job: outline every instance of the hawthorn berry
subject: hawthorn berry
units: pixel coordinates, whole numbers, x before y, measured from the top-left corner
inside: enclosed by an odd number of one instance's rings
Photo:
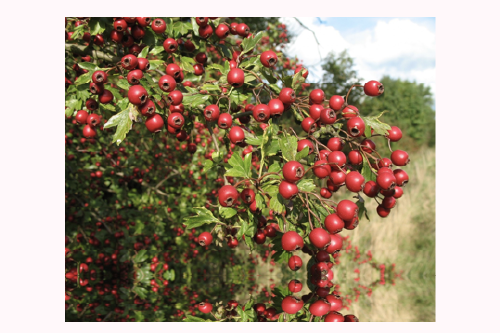
[[[218,192],[218,196],[219,204],[224,207],[230,207],[234,205],[237,200],[239,196],[239,194],[235,187],[231,185],[225,185],[220,188]]]
[[[304,242],[302,238],[297,232],[293,231],[289,231],[285,233],[284,233],[282,237],[281,242],[283,250],[288,251],[293,251],[301,249],[304,245]],[[301,259],[299,263],[302,263]],[[289,267],[290,265],[290,260],[289,262]],[[294,260],[296,259],[295,257]]]
[[[269,68],[269,67],[273,67],[277,62],[278,61],[276,53],[270,50],[263,52],[260,56],[260,60],[263,66]]]

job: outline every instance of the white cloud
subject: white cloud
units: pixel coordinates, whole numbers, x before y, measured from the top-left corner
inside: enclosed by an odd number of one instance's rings
[[[312,33],[304,28],[293,18],[282,18],[289,30],[297,36],[293,43],[287,49],[287,53],[301,59],[310,72],[310,82],[320,82],[322,75],[320,54],[324,57],[331,51],[338,53],[347,49],[350,56],[354,58],[358,74],[367,81],[373,79],[380,79],[384,74],[392,77],[411,80],[428,85],[435,94],[435,33],[431,31],[424,25],[420,25],[408,19],[392,19],[388,21],[379,20],[373,28],[343,36],[335,27],[322,24],[315,18],[298,18],[304,25],[315,32],[320,45],[318,46]]]

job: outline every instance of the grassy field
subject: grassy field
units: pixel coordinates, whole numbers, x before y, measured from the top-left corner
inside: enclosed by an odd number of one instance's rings
[[[397,270],[404,269],[403,280],[398,280],[395,286],[387,285],[374,291],[372,296],[367,301],[355,303],[351,311],[364,321],[435,321],[435,149],[425,148],[411,155],[411,164],[405,168],[410,178],[409,184],[405,187],[403,196],[387,218],[382,219],[375,213],[370,214],[371,221],[363,220],[355,231],[350,233],[353,246],[357,245],[361,251],[371,249],[375,261],[387,264],[395,263]],[[377,204],[371,201],[367,210],[374,212]],[[362,279],[370,279],[370,272],[362,272]]]

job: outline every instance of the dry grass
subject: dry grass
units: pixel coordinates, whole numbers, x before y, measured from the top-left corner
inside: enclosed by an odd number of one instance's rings
[[[375,213],[370,214],[371,221],[363,220],[355,231],[350,233],[353,246],[357,245],[361,251],[371,249],[375,261],[389,265],[395,262],[397,270],[404,269],[404,280],[398,280],[395,286],[387,285],[374,291],[370,299],[364,302],[355,303],[351,311],[366,321],[435,321],[435,149],[427,148],[411,155],[412,163],[405,168],[410,178],[410,183],[405,187],[403,196],[387,218],[382,219]],[[367,206],[368,211],[375,212],[377,203],[371,201]],[[370,272],[363,272],[362,277],[370,276]],[[374,276],[375,281],[379,276]]]

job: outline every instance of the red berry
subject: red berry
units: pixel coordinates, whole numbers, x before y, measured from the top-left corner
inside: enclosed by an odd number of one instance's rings
[[[162,34],[163,33],[166,31],[166,23],[163,19],[159,18],[155,18],[157,19],[154,19],[152,24],[151,25],[152,30],[156,33],[158,34]]]
[[[218,119],[218,124],[219,128],[224,129],[230,128],[232,125],[232,116],[228,113],[223,113],[222,115],[221,113]]]
[[[377,185],[383,190],[393,190],[396,185],[396,177],[390,172],[382,172],[382,173],[379,171],[376,181]]]
[[[330,235],[327,231],[321,228],[315,228],[310,232],[309,237],[310,242],[317,248],[319,249],[323,249],[327,247],[330,243],[331,242]]]
[[[363,157],[361,153],[357,150],[353,150],[349,152],[348,156],[349,160],[352,165],[361,165],[363,161]]]
[[[236,30],[237,34],[241,36],[242,37],[246,37],[250,34],[250,30],[248,26],[246,24],[242,23],[241,23],[236,26]]]
[[[330,108],[327,108],[322,110],[320,115],[320,119],[323,124],[331,124],[335,123],[336,119],[336,115],[334,110]]]
[[[376,210],[378,215],[383,218],[387,217],[390,213],[390,209],[388,209],[384,207],[381,205],[379,205]]]
[[[175,90],[177,82],[175,80],[172,76],[168,75],[164,75],[159,79],[158,84],[160,89],[165,92],[171,92],[174,90]]]
[[[129,84],[134,85],[139,84],[141,79],[143,78],[143,72],[139,69],[138,69],[130,71],[127,75],[127,80]]]
[[[263,66],[269,68],[269,67],[273,67],[277,62],[278,61],[277,56],[274,51],[269,50],[264,52],[260,55],[260,60]]]
[[[303,300],[300,299],[294,296],[286,296],[283,300],[281,304],[281,306],[284,312],[288,314],[294,314],[300,311],[302,308],[304,304]]]
[[[99,71],[95,71],[92,76],[92,82],[99,84],[106,83],[107,81],[107,73],[106,73],[103,71],[97,70]]]
[[[344,322],[345,320],[341,313],[333,311],[331,312],[329,312],[325,317],[324,322]]]
[[[364,188],[363,191],[365,195],[372,198],[376,196],[380,191],[380,188],[375,181],[374,181],[371,180],[366,183]]]
[[[366,95],[374,97],[377,96],[381,95],[384,91],[384,86],[380,82],[372,80],[364,84],[364,91]]]
[[[266,122],[270,117],[270,109],[268,105],[264,104],[258,104],[252,109],[254,119],[258,122]]]
[[[346,158],[345,154],[341,151],[332,151],[328,156],[328,162],[330,163],[332,170],[341,170],[345,165],[347,161]]]
[[[343,200],[338,203],[337,208],[337,214],[342,220],[346,221],[351,220],[357,215],[358,209],[357,205],[353,202],[349,200]]]
[[[346,181],[345,179],[346,186],[349,191],[357,193],[363,190],[364,186],[365,179],[364,178],[358,171],[350,171],[346,176]]]
[[[388,196],[384,198],[381,204],[384,208],[389,209],[390,209],[394,208],[397,202],[397,200],[392,196]]]
[[[239,194],[235,187],[234,187],[230,185],[224,185],[219,189],[218,194],[218,200],[220,205],[224,207],[230,207],[234,205],[238,198]]]
[[[208,122],[213,121],[217,121],[219,117],[220,113],[220,111],[219,107],[215,104],[212,104],[205,107],[204,112],[204,116],[206,121]]]
[[[400,169],[396,169],[395,171],[394,169],[394,175],[396,179],[396,183],[399,187],[403,187],[407,184],[409,180],[409,176],[408,175],[404,170]]]
[[[88,112],[84,110],[79,110],[81,111],[78,111],[75,117],[75,121],[76,120],[78,124],[87,124]]]
[[[150,99],[148,98],[145,103],[143,103],[140,107],[140,111],[143,116],[145,116],[149,117],[155,114],[156,107],[155,106],[154,102]]]
[[[173,90],[175,91],[170,92],[167,98],[170,104],[173,105],[179,105],[181,104],[183,100],[183,96],[182,92],[178,90]]]
[[[297,142],[297,150],[298,152],[302,151],[305,147],[309,147],[309,154],[310,154],[314,152],[314,147],[311,141],[307,139],[302,139]]]
[[[164,123],[163,118],[158,114],[154,114],[154,115],[148,118],[145,123],[146,127],[149,131],[153,133],[160,132],[163,127]]]
[[[243,70],[242,70],[238,68],[234,68],[229,71],[227,75],[227,82],[233,86],[234,88],[238,88],[242,86],[244,83],[245,76]]]
[[[321,179],[329,176],[331,172],[331,168],[330,165],[326,164],[329,162],[326,160],[319,160],[315,162],[314,165],[313,171],[316,176]]]
[[[325,227],[328,231],[328,232],[332,234],[336,234],[340,232],[344,227],[344,221],[336,214],[331,214],[327,216],[326,217],[324,223]]]
[[[285,104],[290,104],[295,102],[295,98],[296,98],[294,90],[291,88],[283,88],[280,93],[279,95],[279,99]]]
[[[350,118],[359,116],[359,112],[358,108],[352,105],[349,105],[343,109],[342,112],[342,116],[345,118]]]
[[[309,95],[309,100],[311,104],[312,101],[312,104],[322,104],[325,99],[325,96],[323,90],[319,89],[315,89],[311,91]]]
[[[402,133],[400,129],[399,128],[395,126],[391,126],[391,130],[388,131],[388,135],[386,136],[391,142],[395,142],[399,141],[402,137]]]
[[[200,76],[204,74],[205,71],[203,65],[199,63],[194,65],[193,64],[194,73],[196,76]]]
[[[148,94],[145,88],[140,85],[134,85],[129,88],[128,94],[129,102],[135,105],[140,105],[144,103],[145,103],[148,98]]]
[[[364,134],[365,130],[365,124],[363,120],[359,117],[351,117],[347,122],[347,130],[349,134],[350,135],[354,137],[358,137]]]
[[[279,188],[279,193],[286,199],[292,199],[298,194],[298,190],[297,186],[293,183],[284,180],[280,183]]]
[[[168,116],[167,121],[168,125],[176,129],[181,129],[184,124],[185,121],[184,118],[181,113],[179,113],[175,112],[177,113],[172,113]]]
[[[327,252],[331,254],[333,254],[341,250],[343,245],[343,243],[342,236],[338,233],[334,234],[330,234],[330,244],[326,249]],[[345,228],[347,229],[348,226],[346,221]]]
[[[219,24],[215,31],[215,33],[219,39],[225,39],[229,34],[230,33],[229,28],[226,24],[220,23],[222,24]]]
[[[255,202],[255,192],[251,189],[246,188],[241,192],[240,196],[243,202],[247,204],[251,204],[254,200]]]
[[[391,159],[394,165],[399,166],[406,166],[410,161],[409,157],[407,152],[400,150],[394,150],[391,155]]]
[[[210,303],[206,303],[202,302],[203,303],[199,303],[198,308],[199,311],[206,314],[210,313],[212,311],[213,307]]]
[[[173,64],[168,64],[166,68],[166,74],[171,76],[175,79],[180,77],[181,71],[180,67],[176,64],[171,63]]]
[[[308,117],[304,119],[301,124],[303,130],[307,133],[312,133],[316,131],[318,127],[314,119],[310,117]]]
[[[138,65],[138,61],[136,56],[132,54],[129,54],[121,58],[122,67],[128,70],[132,70],[135,69]]]
[[[327,302],[323,300],[319,300],[315,302],[309,307],[309,311],[312,315],[320,317],[327,314],[328,313],[330,308],[330,304]]]
[[[302,267],[302,261],[300,257],[296,255],[292,255],[288,261],[288,266],[292,271],[296,271]]]
[[[320,119],[321,113],[324,108],[321,104],[311,104],[309,108],[309,113],[310,117],[316,120]]]
[[[208,232],[202,232],[198,237],[198,241],[201,246],[206,246],[210,245],[213,239],[213,236]]]
[[[304,242],[302,238],[297,232],[293,231],[289,231],[285,233],[284,233],[282,237],[281,242],[283,250],[288,251],[293,251],[301,249],[304,245]],[[290,265],[290,260],[289,262],[289,267]]]
[[[358,318],[355,316],[351,314],[347,315],[344,316],[344,321],[347,322],[359,322]]]
[[[334,138],[330,138],[327,144],[327,147],[332,151],[340,151],[343,149],[345,142],[342,138],[336,137],[332,137]]]
[[[87,138],[92,138],[96,136],[97,134],[97,133],[93,127],[87,124],[87,125],[84,126],[83,131],[83,136]]]
[[[341,110],[344,104],[344,99],[343,97],[338,95],[335,95],[331,97],[329,101],[329,105],[333,110],[337,111]]]
[[[298,280],[291,280],[288,285],[288,287],[289,291],[293,293],[300,292],[302,289],[302,283]]]
[[[244,131],[238,126],[234,126],[230,129],[229,134],[229,138],[232,144],[239,144],[244,142],[245,136]]]
[[[278,117],[282,115],[284,111],[284,106],[281,100],[279,99],[272,99],[268,102],[268,106],[270,111],[270,116],[273,117]]]
[[[206,39],[210,37],[213,33],[213,28],[209,25],[205,25],[207,26],[200,26],[198,30],[200,38]]]
[[[163,46],[166,52],[168,53],[172,53],[176,52],[178,48],[178,44],[176,40],[172,38],[168,38],[163,42]]]
[[[376,146],[374,142],[373,141],[368,139],[364,139],[361,143],[361,149],[366,152],[368,153],[372,153],[375,149],[376,151]]]
[[[286,163],[283,167],[283,177],[289,182],[295,183],[303,177],[305,171],[303,167],[299,162],[295,161],[291,161]]]

